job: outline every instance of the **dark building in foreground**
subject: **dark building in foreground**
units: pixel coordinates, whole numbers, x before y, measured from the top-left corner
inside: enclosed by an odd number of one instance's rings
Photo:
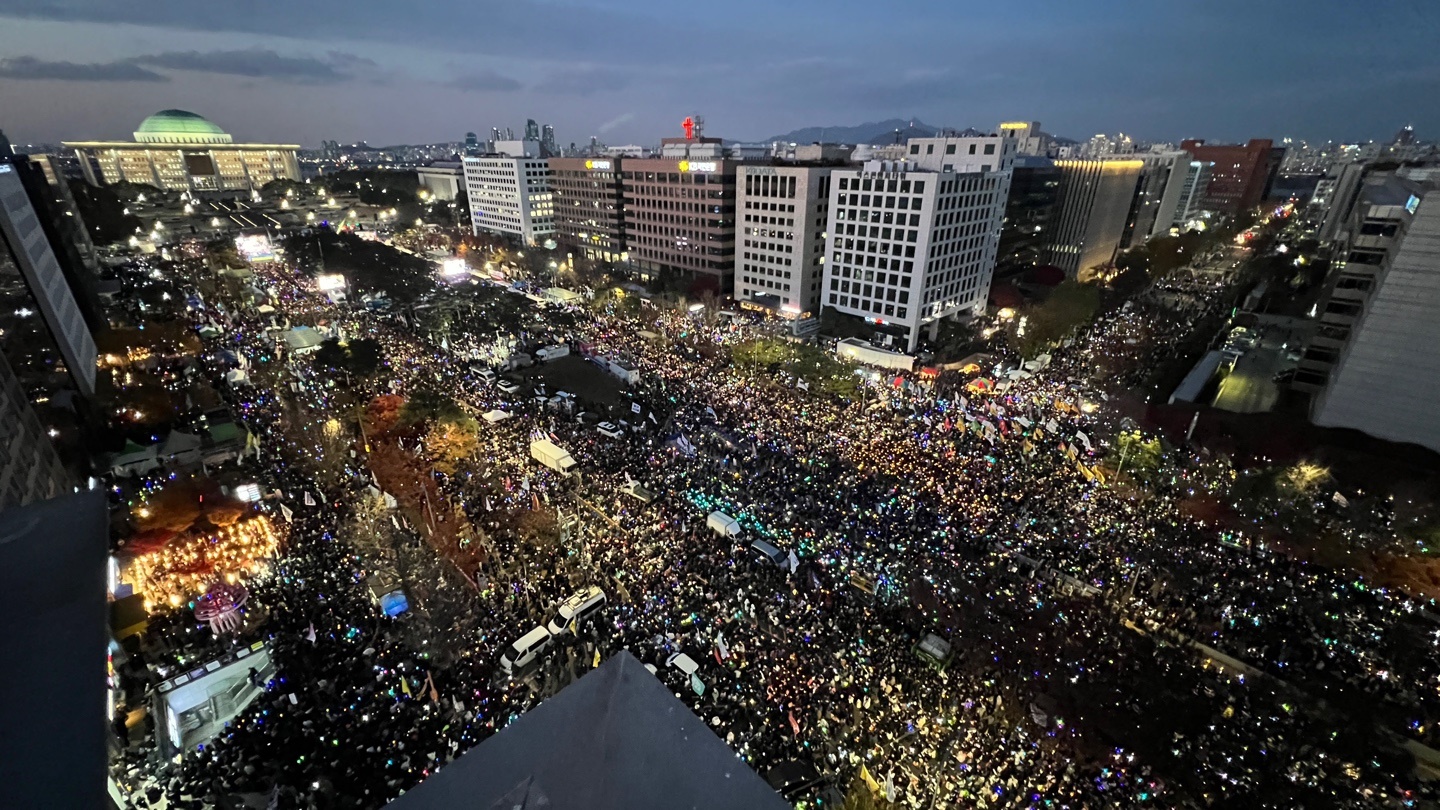
[[[9,628],[0,640],[0,682],[3,686],[0,732],[7,742],[0,766],[5,808],[111,808],[106,790],[107,739],[111,738],[106,692],[107,665],[106,588],[108,521],[104,492],[96,490],[0,511],[0,570],[4,570]]]
[[[454,808],[576,810],[672,810],[676,808],[743,808],[747,810],[784,810],[790,806],[633,656],[622,651],[391,803],[390,810],[450,810]]]

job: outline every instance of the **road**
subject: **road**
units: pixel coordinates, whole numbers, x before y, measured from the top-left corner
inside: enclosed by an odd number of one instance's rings
[[[1254,413],[1265,412],[1273,408],[1279,397],[1279,388],[1272,378],[1279,370],[1287,365],[1283,357],[1284,331],[1266,330],[1255,347],[1239,358],[1233,370],[1221,384],[1213,404],[1214,408],[1240,413]]]

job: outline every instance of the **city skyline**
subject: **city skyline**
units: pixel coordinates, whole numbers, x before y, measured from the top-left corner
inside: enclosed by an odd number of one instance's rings
[[[192,109],[245,139],[317,144],[326,139],[381,145],[442,142],[533,118],[554,123],[561,142],[649,142],[676,129],[683,115],[701,113],[713,135],[746,142],[805,126],[851,125],[894,117],[917,117],[935,126],[985,127],[1004,119],[1041,120],[1050,132],[1073,138],[1120,130],[1145,140],[1280,138],[1346,141],[1384,139],[1407,123],[1423,137],[1440,129],[1440,112],[1417,102],[1440,91],[1440,60],[1422,46],[1440,26],[1434,11],[1418,6],[1361,9],[1330,1],[1307,6],[1304,13],[1225,2],[1192,9],[1168,9],[1140,18],[1120,10],[1042,2],[1023,19],[996,8],[914,3],[902,17],[861,7],[804,2],[782,9],[738,8],[729,20],[763,20],[763,24],[697,23],[651,0],[616,9],[583,4],[558,15],[533,2],[489,8],[452,4],[400,17],[380,7],[322,2],[286,9],[291,36],[275,36],[276,21],[235,8],[153,3],[142,9],[22,0],[0,11],[0,74],[7,129],[18,143],[125,137],[143,116],[162,108]],[[893,25],[899,35],[879,42],[873,32]]]

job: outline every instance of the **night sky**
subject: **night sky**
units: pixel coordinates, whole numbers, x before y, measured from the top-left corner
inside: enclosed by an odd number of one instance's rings
[[[1135,0],[1032,0],[1019,4],[957,0],[735,0],[705,5],[656,0],[541,2],[534,0],[428,0],[414,5],[370,0],[303,0],[291,3],[184,0],[5,0],[0,3],[0,124],[16,143],[129,137],[144,115],[166,107],[199,112],[242,140],[318,144],[323,139],[389,144],[460,140],[467,129],[485,134],[491,126],[522,128],[526,117],[555,124],[558,142],[654,143],[687,115],[704,115],[709,135],[753,141],[804,126],[851,125],[893,117],[916,117],[931,125],[992,129],[1002,119],[1040,120],[1047,131],[1077,139],[1119,131],[1147,140],[1276,138],[1356,140],[1386,139],[1408,122],[1422,139],[1440,137],[1440,5],[1431,0],[1207,0],[1185,4]]]

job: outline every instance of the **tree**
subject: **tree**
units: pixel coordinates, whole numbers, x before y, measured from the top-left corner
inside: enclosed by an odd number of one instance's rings
[[[383,436],[394,430],[400,423],[406,401],[403,397],[392,394],[387,394],[376,397],[367,405],[364,416],[365,429],[372,436]]]
[[[1113,462],[1118,475],[1128,474],[1134,479],[1144,484],[1152,484],[1163,462],[1163,449],[1158,438],[1147,440],[1137,430],[1120,433],[1107,460]]]
[[[479,424],[473,417],[461,416],[457,418],[447,418],[435,424],[426,437],[425,444],[427,453],[436,469],[448,475],[457,473],[459,463],[474,456],[479,446]]]
[[[400,414],[400,424],[408,426],[431,423],[460,418],[465,415],[458,402],[437,387],[426,385],[416,389],[405,402]]]
[[[316,350],[313,356],[313,361],[317,367],[337,371],[345,370],[348,358],[345,347],[341,345],[339,339],[333,337],[324,340]]]
[[[359,338],[348,342],[348,366],[350,371],[358,377],[369,377],[378,371],[384,360],[381,342],[371,338]]]
[[[1010,332],[1012,345],[1023,357],[1031,358],[1063,339],[1072,332],[1090,321],[1099,309],[1101,291],[1095,286],[1068,279],[1055,288],[1042,303],[1025,308],[1021,317],[1015,320]]]
[[[1313,499],[1324,484],[1330,481],[1332,477],[1329,468],[1309,461],[1300,461],[1284,470],[1276,481],[1281,494],[1296,499]]]

